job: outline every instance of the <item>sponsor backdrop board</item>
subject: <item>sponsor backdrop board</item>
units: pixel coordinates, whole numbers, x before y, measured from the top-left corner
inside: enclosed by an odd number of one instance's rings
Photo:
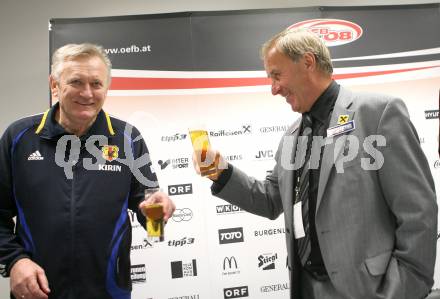
[[[440,12],[438,4],[410,6],[342,7],[327,7],[219,12],[198,12],[83,19],[52,19],[50,29],[51,51],[66,43],[93,42],[103,45],[113,62],[112,82],[105,108],[108,112],[137,126],[141,131],[151,152],[152,162],[162,187],[178,205],[175,215],[167,224],[165,242],[151,243],[131,212],[133,230],[132,259],[133,299],[203,298],[212,299],[245,298],[288,298],[288,280],[282,216],[273,221],[252,215],[210,195],[210,181],[196,176],[191,163],[192,148],[188,133],[189,126],[202,123],[208,128],[212,144],[224,154],[228,161],[257,178],[263,179],[275,164],[273,158],[283,132],[299,115],[293,112],[281,97],[273,97],[270,93],[270,85],[259,57],[259,48],[269,37],[287,27],[305,27],[319,34],[330,47],[335,68],[334,77],[339,83],[352,89],[392,94],[403,99],[406,103],[432,170],[438,191],[440,188],[440,164],[438,154],[438,129],[440,85]],[[436,267],[435,287],[440,287],[440,267]]]

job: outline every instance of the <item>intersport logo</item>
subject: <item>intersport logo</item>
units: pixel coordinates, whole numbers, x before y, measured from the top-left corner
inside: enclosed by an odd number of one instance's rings
[[[296,23],[290,26],[289,29],[307,29],[307,30],[317,34],[325,43],[328,47],[344,45],[355,41],[361,37],[363,33],[363,29],[357,24],[349,21],[338,19],[312,19]]]

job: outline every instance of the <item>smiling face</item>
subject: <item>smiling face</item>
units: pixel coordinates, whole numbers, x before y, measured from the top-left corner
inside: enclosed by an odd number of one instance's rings
[[[301,113],[309,111],[315,100],[314,93],[312,87],[311,75],[314,68],[313,64],[314,60],[313,55],[309,53],[305,54],[296,61],[293,61],[291,58],[277,50],[276,47],[272,47],[266,54],[264,58],[264,64],[266,72],[272,83],[272,95],[280,95],[285,98],[287,103],[291,105],[293,111]]]
[[[56,116],[57,121],[69,132],[74,133],[83,133],[92,125],[103,105],[106,98],[108,87],[108,71],[106,65],[99,57],[91,56],[84,56],[63,62],[63,68],[58,81],[52,76],[50,76],[51,93],[53,98],[58,100],[60,108]]]

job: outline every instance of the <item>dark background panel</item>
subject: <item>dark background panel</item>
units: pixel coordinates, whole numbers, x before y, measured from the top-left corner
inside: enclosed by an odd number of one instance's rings
[[[212,12],[195,12],[83,19],[52,19],[51,42],[51,51],[65,43],[90,41],[101,44],[106,48],[118,48],[134,46],[151,46],[151,53],[110,54],[114,68],[140,70],[210,71],[240,71],[263,70],[263,65],[259,53],[262,44],[272,36],[295,23],[311,19],[340,19],[354,22],[363,28],[363,35],[355,41],[344,45],[329,47],[333,58],[343,58],[385,54],[426,49],[440,47],[440,4],[428,4],[424,5],[345,7],[316,7]],[[439,59],[440,54],[428,56],[420,56],[388,59],[362,60],[335,62],[336,67],[390,64]]]
[[[113,68],[120,69],[147,70],[193,70],[191,42],[191,31],[189,13],[170,14],[149,15],[126,17],[79,19],[52,19],[51,42],[51,51],[67,43],[72,43],[90,42],[99,44],[108,49],[117,49],[130,47],[133,45],[137,47],[149,46],[152,51],[133,53],[108,54],[113,64]]]
[[[341,58],[362,56],[383,54],[417,50],[440,47],[440,16],[439,5],[429,5],[395,6],[344,7],[323,7],[321,18],[333,18],[351,21],[357,24],[363,28],[363,35],[356,41],[348,44],[330,48],[333,58]]]
[[[207,13],[205,14],[197,13],[192,16],[192,24],[195,60],[196,67],[200,70],[241,71],[260,70],[264,68],[259,54],[262,44],[277,33],[297,22],[307,19],[319,18],[319,8],[310,8],[284,9],[262,10],[254,10],[237,12]]]

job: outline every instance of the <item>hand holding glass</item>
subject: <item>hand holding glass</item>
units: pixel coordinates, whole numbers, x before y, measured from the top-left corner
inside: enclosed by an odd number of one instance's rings
[[[196,128],[190,128],[189,131],[194,151],[197,157],[198,164],[200,169],[200,176],[208,176],[216,173],[217,169],[216,168],[215,157],[209,156],[211,147],[208,135],[208,131],[201,126]]]
[[[151,204],[146,206],[144,210],[146,217],[146,227],[148,239],[153,242],[160,242],[164,240],[164,217],[163,206],[160,204]],[[145,200],[149,200],[147,199],[154,193],[160,190],[159,188],[149,188],[145,190]]]

